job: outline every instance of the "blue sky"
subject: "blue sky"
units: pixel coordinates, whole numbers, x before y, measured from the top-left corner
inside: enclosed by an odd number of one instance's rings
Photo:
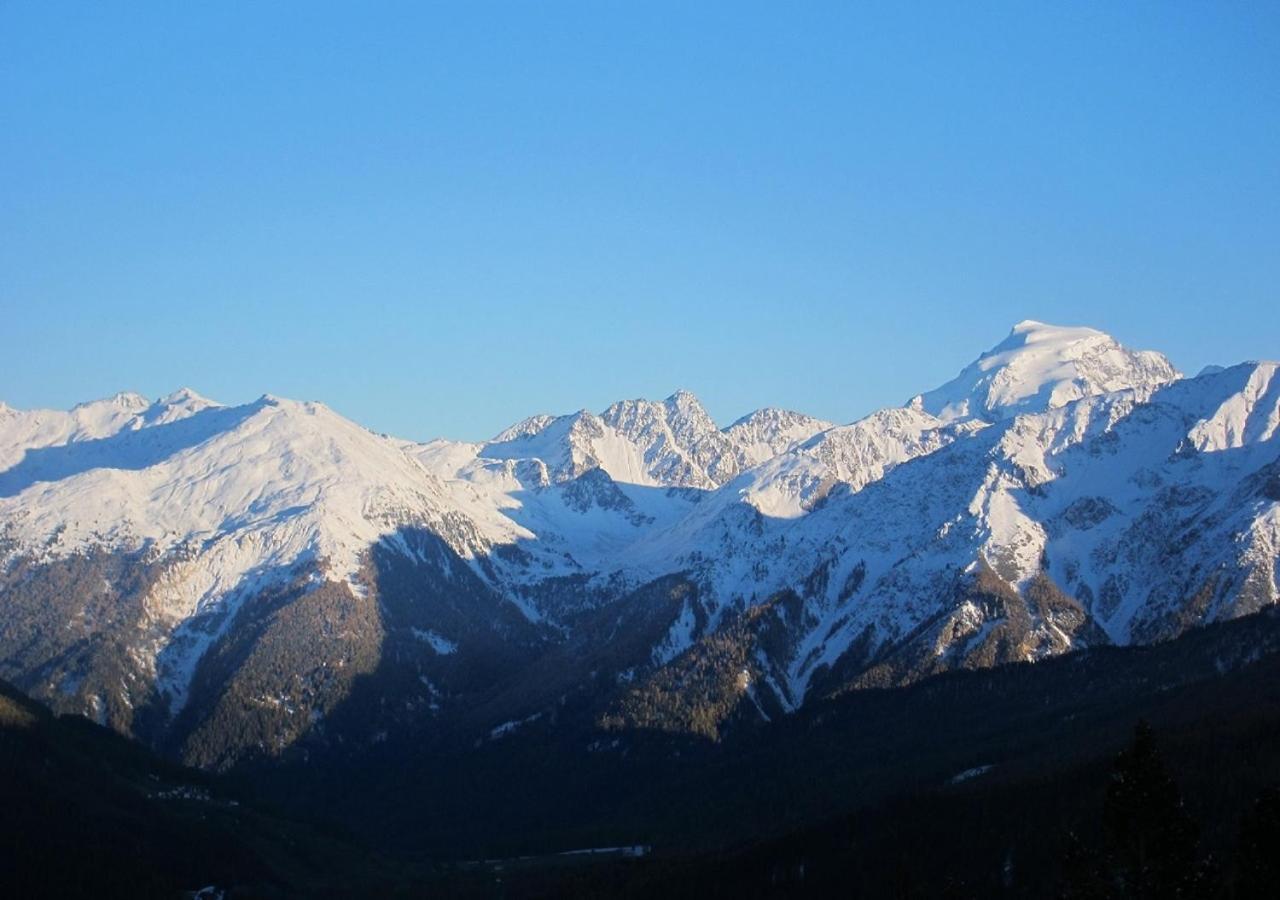
[[[1184,370],[1280,353],[1280,5],[1223,3],[797,4],[582,3],[330,4],[62,4],[0,3],[0,398],[17,407],[60,406],[127,388],[155,396],[185,384],[230,403],[269,393],[323,401],[370,427],[408,437],[484,438],[526,413],[602,408],[614,399],[693,390],[724,424],[758,405],[783,405],[844,422],[944,381],[1023,318],[1102,327],[1130,345],[1165,350]]]

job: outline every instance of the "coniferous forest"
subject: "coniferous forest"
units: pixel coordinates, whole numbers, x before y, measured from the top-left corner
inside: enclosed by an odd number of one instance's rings
[[[722,740],[592,725],[609,752],[575,750],[569,722],[449,756],[412,746],[385,746],[356,769],[341,757],[213,775],[163,762],[141,746],[75,716],[56,717],[7,688],[0,717],[5,871],[24,896],[104,895],[174,896],[208,877],[235,897],[453,895],[529,897],[590,896],[1181,897],[1266,897],[1275,883],[1280,815],[1280,652],[1223,666],[1227,648],[1247,637],[1262,647],[1280,628],[1280,617],[1266,612],[1148,648],[1106,648],[1057,660],[944,675],[901,689],[856,691],[744,736]],[[565,848],[642,847],[638,852],[560,855]]]

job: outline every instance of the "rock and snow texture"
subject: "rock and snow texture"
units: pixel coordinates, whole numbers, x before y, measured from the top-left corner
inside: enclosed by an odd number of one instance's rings
[[[148,559],[165,561],[166,569],[143,600],[152,632],[138,652],[148,658],[146,667],[177,707],[182,704],[198,658],[218,632],[190,635],[182,626],[227,609],[273,583],[290,579],[296,566],[310,564],[338,580],[352,577],[370,545],[399,526],[423,525],[452,536],[461,556],[479,551],[439,482],[393,440],[374,435],[319,404],[265,397],[244,406],[223,407],[187,391],[151,403],[135,395],[121,395],[61,413],[7,411],[0,420],[0,455],[11,464],[0,475],[0,530],[8,556],[34,557],[37,561],[96,548],[146,552]]]
[[[364,591],[359,573],[374,545],[398,553],[437,584],[481,584],[552,645],[572,635],[575,612],[622,599],[645,583],[678,573],[696,587],[647,649],[648,665],[660,669],[771,597],[792,597],[751,621],[764,637],[746,656],[754,704],[770,691],[781,709],[797,707],[810,691],[874,676],[900,680],[950,666],[1035,658],[1094,643],[1151,641],[1276,602],[1280,528],[1280,384],[1274,363],[1250,363],[1182,379],[1162,355],[1128,350],[1102,332],[1024,322],[948,384],[844,426],[777,409],[760,409],[722,430],[687,391],[661,401],[621,400],[600,413],[532,416],[482,443],[409,443],[373,434],[319,405],[266,397],[245,406],[224,407],[185,389],[155,402],[127,393],[62,412],[0,409],[0,564],[39,563],[97,550],[137,552],[165,566],[142,600],[146,622],[128,647],[138,672],[180,708],[206,651],[266,586],[304,574]],[[424,624],[409,632],[413,644],[442,664],[466,657],[468,642]],[[432,555],[401,535],[407,527],[437,535],[448,553]],[[7,613],[0,580],[0,625]]]
[[[1051,410],[990,425],[898,467],[859,491],[844,490],[819,509],[778,533],[777,563],[758,553],[752,564],[825,572],[822,580],[803,591],[812,624],[788,673],[799,691],[821,665],[831,665],[861,637],[882,648],[944,616],[934,631],[937,656],[978,644],[985,630],[1010,619],[1011,612],[966,604],[956,587],[978,567],[988,568],[1010,589],[1027,595],[1042,576],[1072,599],[1097,627],[1087,640],[1033,608],[1026,612],[1025,659],[1104,639],[1116,643],[1146,642],[1176,635],[1192,625],[1251,612],[1277,601],[1278,442],[1274,439],[1280,403],[1275,364],[1246,364],[1212,376],[1088,397]]]

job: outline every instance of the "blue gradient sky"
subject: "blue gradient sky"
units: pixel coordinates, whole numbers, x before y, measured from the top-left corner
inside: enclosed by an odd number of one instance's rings
[[[409,437],[483,438],[526,413],[602,407],[614,399],[692,389],[724,424],[758,405],[783,405],[844,422],[944,381],[1023,318],[1099,326],[1132,345],[1165,350],[1183,369],[1280,353],[1280,5],[1220,3],[803,4],[567,3],[347,4],[61,4],[0,3],[0,398],[17,407],[58,406],[128,388],[155,396],[186,384],[223,401],[244,402],[264,392],[323,401],[370,427]]]

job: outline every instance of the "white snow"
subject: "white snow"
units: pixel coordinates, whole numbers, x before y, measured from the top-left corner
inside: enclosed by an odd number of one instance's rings
[[[426,643],[439,655],[449,655],[455,653],[458,648],[457,643],[431,630],[412,628],[411,630],[415,638]]]
[[[534,623],[563,627],[525,588],[558,575],[587,575],[593,585],[631,586],[680,570],[697,581],[709,631],[725,609],[790,589],[802,594],[805,609],[786,660],[756,660],[751,690],[772,690],[787,709],[800,703],[815,670],[838,659],[855,640],[889,643],[942,613],[956,576],[984,559],[1016,588],[1044,568],[1066,591],[1088,599],[1096,619],[1114,641],[1130,641],[1148,616],[1185,595],[1194,573],[1243,569],[1258,574],[1261,596],[1276,600],[1280,505],[1260,498],[1249,476],[1278,457],[1280,383],[1274,363],[1246,364],[1182,380],[1160,354],[1128,351],[1102,332],[1025,322],[945,386],[845,426],[778,409],[762,409],[721,430],[687,391],[660,401],[624,400],[599,413],[531,417],[482,444],[439,440],[419,445],[371,433],[321,405],[265,396],[252,404],[226,408],[185,389],[155,402],[126,393],[61,412],[0,407],[0,530],[14,553],[43,558],[94,547],[146,548],[168,566],[145,602],[150,642],[138,649],[139,666],[181,707],[198,660],[230,619],[207,614],[232,610],[304,562],[324,578],[355,583],[362,556],[376,541],[414,557],[398,528],[427,527]],[[702,635],[689,600],[651,654],[654,664],[667,664]],[[1186,522],[1201,522],[1206,532],[1173,569],[1160,559],[1158,540],[1177,541]],[[441,655],[462,652],[454,640],[427,629],[413,634]],[[976,613],[956,623],[978,635],[989,623]],[[1215,600],[1210,616],[1232,615],[1230,603]]]
[[[948,783],[955,784],[962,783],[985,774],[993,769],[993,765],[988,764],[974,767],[965,770],[957,774],[950,779]]]
[[[1058,407],[1081,397],[1137,387],[1152,387],[1181,377],[1164,356],[1150,351],[1129,351],[1108,335],[1090,328],[1053,326],[1027,319],[1015,325],[1007,338],[964,369],[956,378],[941,387],[917,396],[910,405],[946,420],[970,417],[1001,419],[1020,412],[1034,412]]]
[[[507,721],[491,729],[489,735],[489,740],[497,740],[510,735],[522,726],[538,720],[542,718],[542,713],[538,712],[522,719]]]

